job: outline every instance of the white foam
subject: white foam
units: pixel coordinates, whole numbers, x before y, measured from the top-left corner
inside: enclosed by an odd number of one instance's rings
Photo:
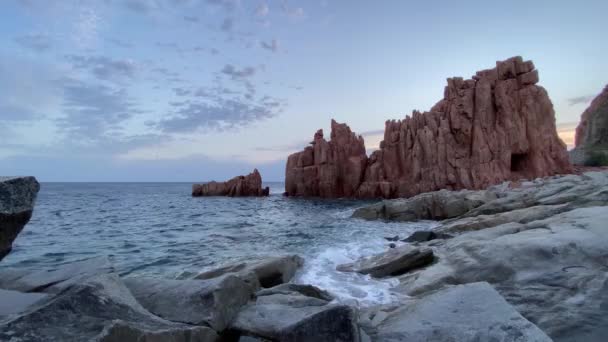
[[[353,262],[362,257],[381,252],[386,250],[386,241],[380,239],[372,241],[367,241],[363,243],[351,243],[336,247],[331,247],[307,259],[302,271],[296,276],[295,283],[314,285],[331,293],[338,301],[351,303],[355,301],[360,306],[367,306],[381,304],[388,304],[398,301],[400,295],[391,290],[400,283],[395,278],[381,279],[375,279],[369,276],[356,273],[336,271],[336,265]]]

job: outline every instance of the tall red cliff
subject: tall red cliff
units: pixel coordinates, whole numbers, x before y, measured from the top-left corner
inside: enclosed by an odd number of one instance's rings
[[[290,156],[287,163],[286,188],[287,195],[331,197],[384,198],[409,197],[419,193],[443,189],[482,189],[509,179],[532,178],[572,172],[565,145],[557,135],[553,106],[545,89],[537,85],[538,73],[531,61],[524,61],[519,56],[496,63],[496,68],[480,71],[472,79],[450,78],[444,92],[444,97],[428,112],[415,112],[403,120],[386,122],[384,137],[379,149],[366,159],[362,137],[357,139],[347,126],[332,122],[332,139],[328,151],[343,151],[339,156],[326,159],[317,158],[322,152],[317,150],[317,135],[313,146]],[[329,178],[325,172],[319,174],[318,169],[325,167],[334,170]],[[334,142],[334,133],[344,137]],[[323,191],[313,184],[323,184]]]

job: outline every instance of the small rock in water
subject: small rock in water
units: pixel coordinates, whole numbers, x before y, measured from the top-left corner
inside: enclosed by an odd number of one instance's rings
[[[394,243],[390,243],[389,246],[389,248],[395,248],[396,246],[396,244]]]
[[[393,236],[395,237],[386,237],[384,238],[388,241],[397,241],[399,240],[399,236],[397,235]]]

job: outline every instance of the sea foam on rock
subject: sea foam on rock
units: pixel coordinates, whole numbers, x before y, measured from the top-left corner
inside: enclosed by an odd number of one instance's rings
[[[28,223],[32,215],[36,198],[40,188],[40,185],[34,177],[0,177],[0,260],[4,257],[11,251],[13,242],[26,224]]]
[[[290,155],[287,162],[285,186],[286,194],[292,196],[383,198],[410,197],[420,193],[444,189],[481,189],[511,179],[528,179],[572,172],[565,145],[557,135],[553,106],[545,89],[537,85],[538,73],[531,61],[525,61],[519,56],[495,63],[495,68],[478,72],[472,79],[450,78],[444,92],[444,98],[426,113],[415,112],[403,120],[386,122],[384,136],[379,148],[367,159],[363,139],[355,135],[348,126],[332,121],[331,141],[324,140],[322,130],[316,133],[312,144],[303,151]]]

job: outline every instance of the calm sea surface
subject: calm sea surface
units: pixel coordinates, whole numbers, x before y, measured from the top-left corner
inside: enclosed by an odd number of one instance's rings
[[[386,280],[378,281],[361,275],[336,272],[334,266],[386,249],[388,243],[383,237],[397,235],[404,237],[415,230],[431,227],[432,222],[403,223],[368,222],[350,217],[354,209],[369,202],[346,200],[329,200],[286,198],[282,196],[283,183],[267,183],[271,188],[271,196],[264,198],[231,198],[219,197],[191,198],[191,183],[42,183],[33,217],[14,243],[13,252],[2,261],[2,267],[16,267],[36,269],[50,268],[69,262],[103,255],[108,256],[122,275],[143,274],[174,278],[189,272],[193,273],[253,255],[272,255],[295,252],[305,258],[306,264],[296,277],[296,282],[311,283],[326,289],[345,300],[356,300],[362,304],[390,302],[395,296],[389,289],[396,284]]]

